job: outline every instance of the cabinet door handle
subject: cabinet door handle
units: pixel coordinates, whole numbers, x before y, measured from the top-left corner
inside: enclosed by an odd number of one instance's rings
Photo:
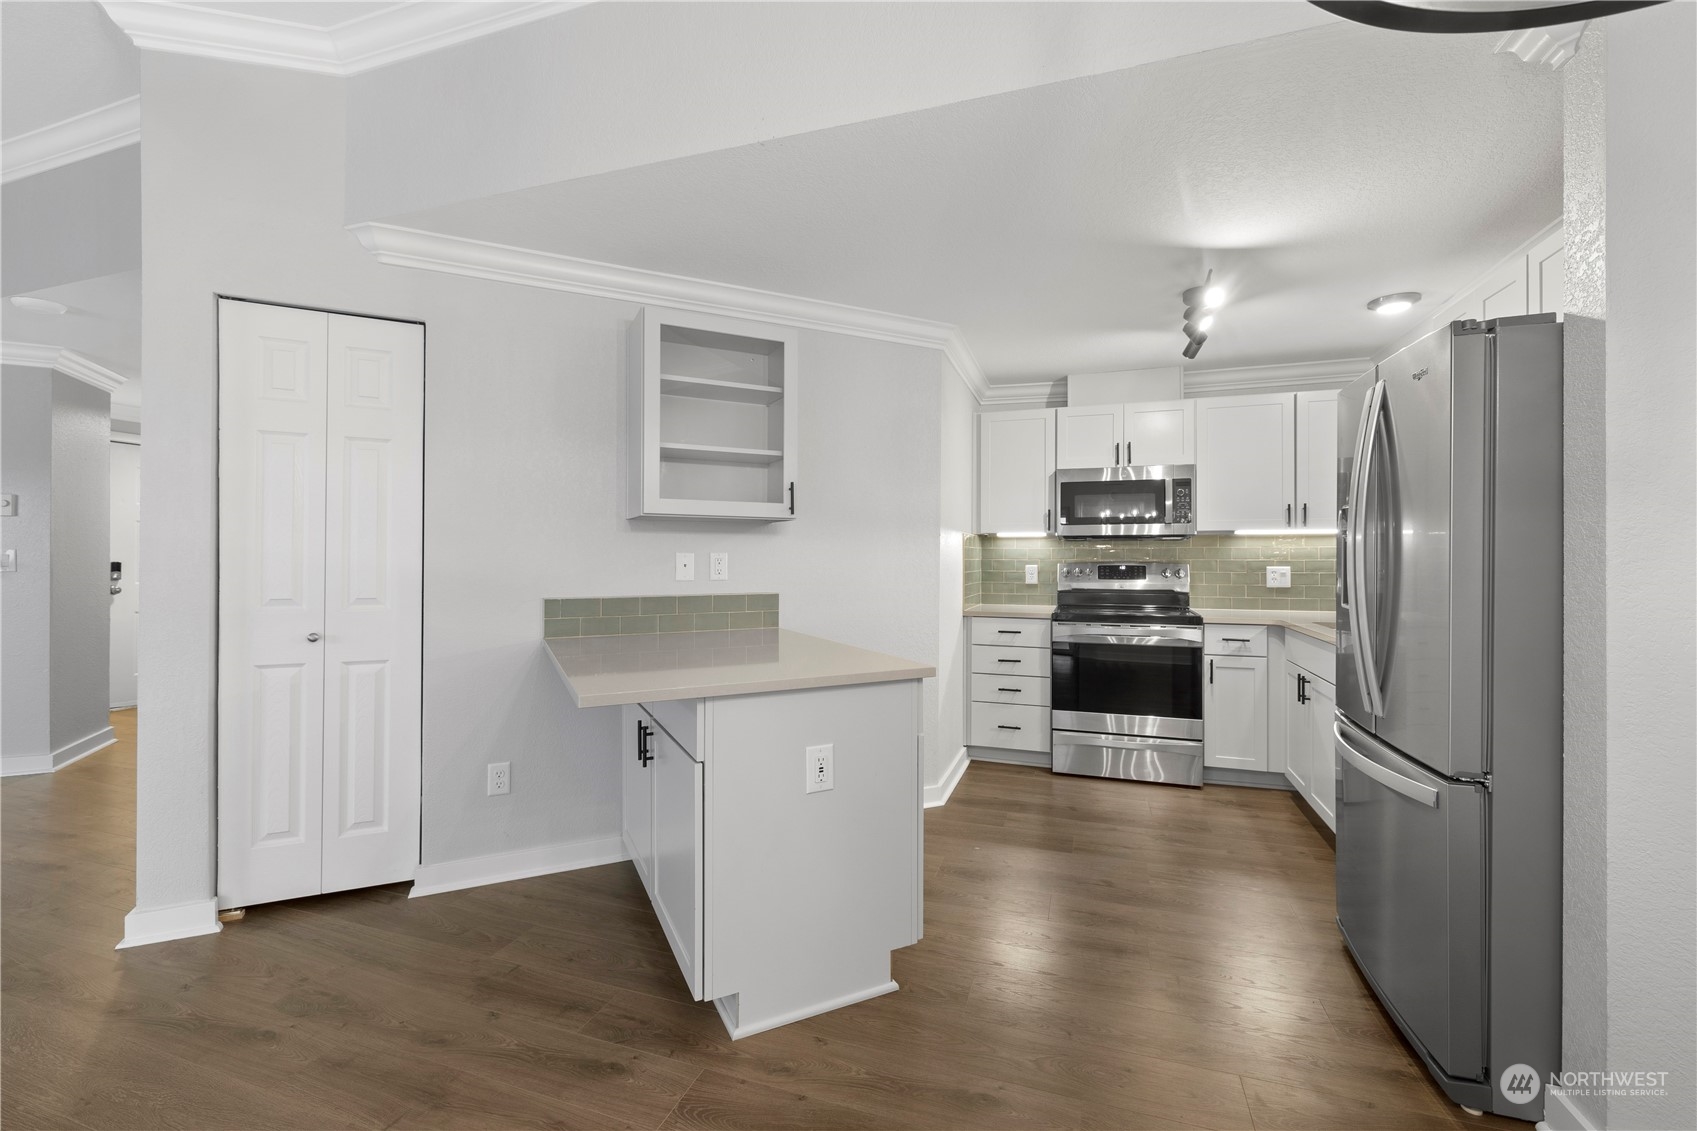
[[[1292,504],[1287,502],[1285,509],[1286,511],[1286,522],[1287,526],[1292,526]]]
[[[1053,532],[1053,525],[1052,520],[1053,510],[1050,508],[1045,510],[1045,530],[1049,532]]]
[[[1308,523],[1308,505],[1306,502],[1302,504],[1301,510],[1302,524],[1305,528]]]
[[[1019,664],[1025,661],[1018,659],[1013,659],[1001,658],[996,661],[1003,664]]]
[[[1118,441],[1114,446],[1115,450],[1114,463],[1117,467],[1121,462],[1120,453],[1121,445]]]
[[[1250,642],[1250,638],[1222,637],[1218,638],[1223,642],[1248,643]]]
[[[997,630],[997,634],[1022,635],[1024,630]]]
[[[789,497],[788,510],[791,515],[795,515],[795,485],[792,480],[788,485],[788,499]]]
[[[1020,726],[1003,724],[998,724],[998,729],[1015,730],[1019,730],[1024,729]]]
[[[1001,692],[1017,694],[1022,693],[1022,689],[1001,687],[996,690]]]
[[[653,755],[649,752],[648,741],[652,732],[639,719],[638,724],[638,758],[639,764],[645,767],[653,760]]]
[[[1307,678],[1299,674],[1297,678],[1297,695],[1296,700],[1298,704],[1305,704],[1308,700],[1306,693],[1306,688]]]
[[[1210,659],[1209,662],[1209,682],[1211,686],[1214,682],[1214,660]]]

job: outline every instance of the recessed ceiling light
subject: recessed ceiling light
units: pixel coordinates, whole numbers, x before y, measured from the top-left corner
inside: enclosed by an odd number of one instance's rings
[[[1420,301],[1423,296],[1418,292],[1400,292],[1377,297],[1366,304],[1369,310],[1382,315],[1394,315],[1408,310]]]
[[[20,309],[37,313],[56,315],[62,315],[68,311],[68,307],[63,304],[49,300],[25,295],[11,296],[11,303]]]

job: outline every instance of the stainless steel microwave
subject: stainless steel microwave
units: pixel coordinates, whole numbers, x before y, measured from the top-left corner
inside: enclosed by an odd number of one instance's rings
[[[1065,538],[1122,538],[1181,539],[1195,534],[1194,503],[1195,465],[1148,465],[1079,469],[1059,469],[1052,475],[1052,534]]]

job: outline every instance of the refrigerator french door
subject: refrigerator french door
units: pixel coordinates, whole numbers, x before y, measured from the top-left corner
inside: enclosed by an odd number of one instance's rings
[[[1527,1065],[1546,1080],[1559,1055],[1561,795],[1561,325],[1545,315],[1448,326],[1393,356],[1340,393],[1336,752],[1338,776],[1337,879],[1339,927],[1359,967],[1446,1093],[1463,1105],[1528,1119],[1541,1117],[1543,1095],[1506,1094],[1499,1076],[1510,1066]]]

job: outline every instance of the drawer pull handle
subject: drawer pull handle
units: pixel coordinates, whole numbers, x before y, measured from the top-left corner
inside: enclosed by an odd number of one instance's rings
[[[1019,664],[1025,662],[1019,659],[999,658],[996,662],[1004,664]]]
[[[1221,637],[1220,639],[1224,642],[1249,643],[1251,638]]]
[[[996,630],[999,634],[1018,635],[1022,635],[1024,630]]]
[[[1003,724],[998,724],[998,729],[1017,730],[1024,729],[1020,726]]]
[[[996,689],[1001,692],[1012,693],[1016,694],[1022,693],[1022,689],[1014,688],[1007,688],[1004,687]]]

